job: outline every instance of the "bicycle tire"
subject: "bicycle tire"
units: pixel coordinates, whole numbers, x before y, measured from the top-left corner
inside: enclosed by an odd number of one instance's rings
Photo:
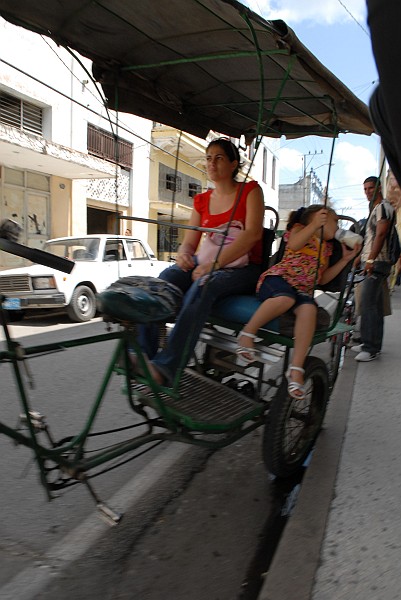
[[[330,341],[331,346],[330,351],[329,374],[329,380],[330,392],[333,389],[338,376],[339,371],[344,361],[346,348],[345,334],[342,333],[332,337]]]
[[[305,377],[306,397],[302,401],[291,398],[288,393],[288,383],[285,376],[272,402],[272,406],[267,417],[263,438],[263,459],[269,472],[278,477],[283,478],[294,475],[302,466],[313,447],[322,425],[329,396],[329,381],[328,372],[324,361],[316,357],[307,357],[305,363]]]

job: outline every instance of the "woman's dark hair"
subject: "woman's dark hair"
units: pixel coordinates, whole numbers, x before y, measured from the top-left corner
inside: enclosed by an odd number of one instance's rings
[[[290,230],[294,225],[298,223],[303,225],[307,225],[310,221],[312,215],[322,209],[326,207],[329,212],[335,212],[333,209],[322,204],[314,204],[307,207],[302,207],[297,210],[290,213],[288,222],[287,226],[287,230]]]
[[[217,146],[221,147],[224,152],[230,161],[230,162],[237,161],[239,166],[234,170],[232,176],[234,180],[239,171],[239,167],[241,166],[240,154],[238,149],[235,145],[229,138],[222,137],[212,140],[208,145],[206,151],[212,147]]]

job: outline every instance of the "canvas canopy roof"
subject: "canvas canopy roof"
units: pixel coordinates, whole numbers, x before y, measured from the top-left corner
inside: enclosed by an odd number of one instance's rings
[[[249,142],[256,135],[297,137],[307,135],[335,136],[340,132],[371,134],[373,130],[367,108],[347,87],[317,60],[283,21],[267,21],[234,0],[40,0],[0,0],[0,15],[10,22],[50,37],[58,44],[78,52],[93,61],[93,74],[101,84],[110,108],[135,114],[204,137],[211,129],[238,139],[243,133]]]

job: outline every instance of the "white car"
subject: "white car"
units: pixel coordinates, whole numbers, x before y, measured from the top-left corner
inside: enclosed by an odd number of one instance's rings
[[[7,309],[11,317],[21,318],[26,311],[32,309],[55,309],[65,308],[71,320],[78,322],[90,321],[96,314],[96,301],[95,294],[102,291],[119,278],[132,275],[144,275],[157,277],[170,263],[157,260],[151,249],[146,243],[132,237],[103,234],[95,234],[78,237],[68,237],[53,239],[46,242],[44,250],[58,256],[72,260],[76,263],[70,274],[36,264],[26,267],[0,271],[0,293],[7,298],[3,302],[3,308]]]

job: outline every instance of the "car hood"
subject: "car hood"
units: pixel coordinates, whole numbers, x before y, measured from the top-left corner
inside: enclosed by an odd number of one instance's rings
[[[66,274],[60,271],[51,268],[36,264],[30,266],[22,267],[0,271],[0,276],[21,275],[39,276],[42,275],[66,276]],[[156,264],[160,267],[160,272],[173,264],[175,262],[159,261],[156,259],[151,259],[152,262]],[[73,273],[83,265],[87,267],[90,264],[95,264],[83,261],[81,262],[76,262],[74,268],[71,273]]]
[[[57,274],[66,275],[61,272],[54,269],[40,265],[35,264],[30,266],[11,269],[0,271],[0,276],[21,275],[39,276],[42,275],[53,275]]]

